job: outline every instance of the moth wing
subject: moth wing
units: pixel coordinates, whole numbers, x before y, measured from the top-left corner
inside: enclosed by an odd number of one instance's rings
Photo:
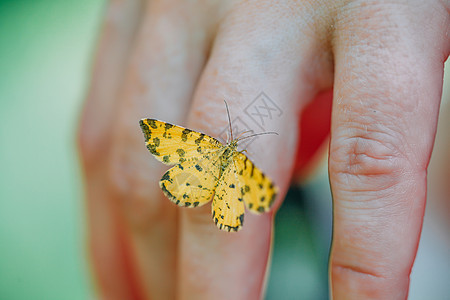
[[[216,188],[212,204],[212,212],[214,221],[218,228],[229,232],[234,231],[236,232],[240,230],[243,224],[245,208],[242,197],[236,185],[237,182],[236,171],[233,164],[230,164],[224,171],[220,179]]]
[[[202,206],[210,201],[216,187],[220,173],[220,150],[215,150],[217,151],[206,154],[200,159],[194,159],[186,161],[176,165],[167,171],[162,177],[159,184],[164,193],[171,201],[180,206],[191,207]]]
[[[248,157],[242,153],[238,152],[235,156],[234,162],[237,170],[236,175],[238,179],[240,194],[244,201],[246,207],[251,211],[258,214],[269,211],[274,202],[279,189],[273,184],[272,180],[268,177],[248,159]]]
[[[142,119],[140,122],[140,126],[144,134],[146,146],[151,153],[160,161],[166,164],[177,164],[194,158],[198,158],[205,154],[223,147],[223,145],[216,139],[205,134],[188,129],[165,122],[153,119]]]

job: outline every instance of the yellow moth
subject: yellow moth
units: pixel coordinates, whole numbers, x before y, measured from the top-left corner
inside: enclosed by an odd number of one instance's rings
[[[202,133],[154,119],[141,119],[140,125],[145,137],[145,142],[148,149],[155,158],[166,164],[175,165],[162,176],[159,185],[166,196],[177,205],[185,207],[195,207],[204,205],[212,199],[212,210],[213,220],[219,229],[231,232],[240,230],[243,224],[245,206],[250,211],[256,213],[267,212],[273,204],[277,194],[278,189],[266,175],[253,164],[243,152],[237,150],[238,142],[254,135],[233,139],[230,121],[231,141],[224,145],[214,138]],[[227,106],[228,118],[230,119]]]

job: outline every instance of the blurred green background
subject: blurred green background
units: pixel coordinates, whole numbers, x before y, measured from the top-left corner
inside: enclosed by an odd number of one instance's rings
[[[84,213],[81,182],[74,137],[77,121],[89,71],[89,61],[96,37],[99,20],[104,1],[81,0],[75,1],[57,1],[53,0],[23,1],[0,1],[0,167],[0,299],[89,299],[94,294],[88,277],[89,271],[85,258]]]
[[[89,77],[91,56],[94,48],[104,1],[81,0],[75,1],[41,0],[37,1],[0,1],[0,247],[0,299],[92,299],[96,297],[86,258],[85,222],[82,185],[75,144],[75,135],[78,118]],[[327,264],[331,227],[331,204],[326,169],[322,168],[314,180],[300,188],[291,189],[284,205],[277,215],[272,266],[266,299],[326,299],[328,294],[327,281]],[[413,269],[426,270],[420,273],[424,279],[415,279],[413,274],[411,299],[419,299],[431,290],[436,296],[448,294],[449,259],[442,264],[441,258],[450,253],[447,242],[430,234],[432,241],[419,249],[418,261]],[[421,254],[422,249],[428,249],[426,254]]]

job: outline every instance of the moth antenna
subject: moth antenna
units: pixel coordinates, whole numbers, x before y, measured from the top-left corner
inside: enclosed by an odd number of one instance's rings
[[[238,141],[241,136],[242,138],[242,135],[246,133],[251,132],[251,130],[247,130],[247,131],[242,132],[237,138]]]
[[[252,137],[260,135],[271,134],[279,135],[278,134],[277,132],[262,132],[264,133],[259,133],[250,135],[245,137],[243,137],[237,140],[238,141]]]
[[[232,128],[230,115],[228,105],[225,99],[224,98],[224,102],[226,106],[227,112],[229,123],[231,138],[232,141],[233,139],[233,137]]]

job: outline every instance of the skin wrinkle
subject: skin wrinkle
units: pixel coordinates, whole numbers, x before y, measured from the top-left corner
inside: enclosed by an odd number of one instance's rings
[[[392,238],[396,236],[404,230],[404,227],[390,223],[388,219],[394,217],[389,215],[379,216],[366,214],[360,215],[354,214],[355,218],[347,220],[340,226],[345,226],[349,229],[342,228],[344,234],[334,245],[347,250],[334,257],[333,261],[335,265],[351,264],[356,267],[359,266],[376,273],[381,276],[395,279],[399,275],[403,273],[410,268],[408,264],[404,264],[404,268],[397,269],[392,267],[396,260],[410,254],[399,251],[397,255],[384,255],[392,249],[392,245],[386,237],[386,233]],[[363,254],[365,260],[360,260]],[[380,235],[380,231],[385,233]],[[362,244],[361,240],[366,240]]]
[[[386,134],[387,130],[378,130],[375,132],[364,130],[355,130],[361,134],[351,134],[350,137],[340,137],[339,148],[333,147],[331,151],[337,153],[345,153],[341,156],[347,159],[338,161],[333,158],[339,155],[330,155],[330,170],[338,174],[345,174],[348,176],[355,176],[359,178],[359,182],[363,182],[363,176],[372,176],[377,175],[385,177],[386,181],[392,180],[393,183],[403,180],[402,174],[407,170],[412,169],[420,170],[426,167],[414,161],[414,156],[410,157],[413,150],[407,147],[408,143],[398,143],[398,140],[402,140],[405,138],[396,139],[391,136]],[[407,150],[400,149],[395,145],[400,145],[407,148]],[[389,184],[379,188],[383,189],[396,184]],[[385,139],[386,136],[390,139]]]
[[[410,142],[408,142],[414,135],[410,130],[408,124],[405,123],[402,116],[404,116],[404,111],[401,106],[395,102],[390,101],[381,106],[377,104],[371,105],[363,104],[357,107],[353,106],[353,110],[344,113],[346,122],[345,125],[349,132],[353,135],[358,136],[370,135],[373,139],[381,141],[383,140],[387,140],[386,146],[399,156],[409,157],[407,156],[414,152],[414,148],[410,147]],[[405,149],[393,146],[397,144],[400,145]],[[344,111],[348,104],[342,104]],[[389,106],[389,110],[385,108]],[[371,101],[375,102],[379,101]]]
[[[402,203],[394,201],[391,201],[382,207],[374,201],[368,202],[369,201],[361,202],[347,202],[348,206],[345,201],[337,207],[342,214],[346,214],[345,222],[348,224],[352,224],[351,227],[359,226],[367,223],[367,218],[377,221],[372,223],[380,226],[374,228],[374,230],[380,230],[379,235],[382,236],[384,231],[383,225],[385,221],[387,225],[393,223],[389,221],[393,219],[408,221],[411,215],[409,207],[413,207],[407,203]],[[398,228],[402,233],[404,226],[402,226]],[[378,248],[377,244],[371,246]],[[385,259],[390,260],[387,256]],[[370,236],[366,239],[369,240]]]
[[[392,267],[392,263],[397,258],[380,259],[380,256],[392,247],[381,233],[380,235],[380,229],[384,232],[392,232],[403,229],[394,227],[387,221],[391,216],[380,216],[358,215],[355,220],[346,221],[346,224],[351,224],[351,230],[344,230],[348,235],[344,238],[336,241],[340,247],[346,249],[345,257],[339,257],[334,260],[336,266],[344,267],[367,274],[375,274],[379,277],[384,278],[397,279],[405,270],[399,270],[395,271]],[[364,261],[360,261],[359,257],[364,252]],[[360,243],[363,239],[368,241],[365,243]]]
[[[375,274],[379,277],[386,278],[399,279],[401,274],[404,274],[404,269],[394,270],[392,266],[399,256],[387,257],[380,259],[384,253],[389,252],[392,246],[380,232],[387,232],[394,236],[404,229],[401,227],[396,227],[388,221],[391,216],[379,216],[367,214],[359,215],[354,214],[355,219],[347,219],[343,226],[348,226],[349,230],[342,229],[344,234],[341,239],[335,241],[335,245],[347,250],[338,256],[334,256],[333,261],[333,266],[343,266],[360,271],[366,274]],[[361,255],[364,255],[364,260],[361,260]],[[365,243],[361,243],[361,240],[365,240]]]
[[[360,136],[355,136],[347,138],[340,138],[338,143],[336,143],[332,149],[336,154],[330,155],[330,160],[332,165],[330,169],[334,173],[339,174],[344,173],[357,176],[372,175],[392,175],[396,177],[398,173],[401,173],[403,169],[408,169],[410,165],[407,160],[403,155],[399,155],[398,151],[392,150],[390,146],[386,146],[386,142],[376,140],[367,134]],[[342,159],[338,160],[340,156]]]
[[[377,202],[377,196],[380,197],[379,193],[375,191],[368,195],[365,193],[361,193],[361,196],[366,195],[365,199],[359,199],[358,192],[348,192],[346,196],[344,191],[340,191],[341,196],[339,198],[344,199],[337,204],[334,205],[336,209],[342,210],[342,213],[346,215],[346,221],[349,222],[353,219],[357,222],[363,222],[360,224],[367,224],[367,222],[364,218],[364,216],[370,216],[371,219],[380,221],[382,225],[383,220],[387,221],[392,219],[403,220],[407,223],[415,219],[413,217],[417,203],[409,203],[407,196],[409,192],[417,190],[417,186],[416,182],[422,180],[420,176],[417,180],[408,179],[403,185],[385,195],[380,195],[386,199],[392,199],[392,201],[386,201],[382,203]],[[402,225],[399,229],[400,233],[407,227]],[[405,199],[405,201],[396,201],[396,199]],[[425,197],[426,191],[425,191],[422,196]],[[414,193],[420,193],[420,190]],[[348,202],[344,200],[349,198]]]
[[[355,105],[351,106],[351,111],[345,108],[350,104],[340,104],[341,110],[346,110],[346,121],[344,125],[347,129],[346,133],[349,137],[340,136],[339,139],[342,139],[341,145],[351,158],[349,168],[346,172],[353,172],[352,167],[365,164],[364,155],[368,157],[377,158],[377,162],[373,165],[379,164],[380,158],[386,158],[391,157],[394,162],[399,159],[408,161],[414,151],[409,146],[408,140],[410,140],[406,124],[400,128],[404,127],[404,130],[398,128],[402,123],[399,117],[404,111],[400,112],[396,103],[392,101],[384,104],[383,112],[379,111],[382,106],[376,105],[373,111],[363,103],[355,110]],[[383,171],[383,166],[387,168],[386,164],[381,164],[380,173],[389,171],[389,168]],[[416,167],[415,163],[411,162],[409,166]],[[394,169],[402,165],[393,164]],[[387,104],[394,109],[386,109]],[[403,163],[403,167],[408,167],[408,164]],[[339,151],[339,149],[331,149],[331,151]],[[360,115],[360,111],[364,112],[364,115]],[[399,149],[399,145],[406,149]],[[400,144],[397,140],[403,141]],[[357,173],[357,170],[353,170]]]
[[[365,222],[366,226],[362,225],[361,222],[352,224],[352,236],[345,236],[342,242],[338,242],[340,247],[347,249],[347,254],[350,259],[348,260],[346,259],[341,262],[336,259],[336,266],[342,266],[353,267],[354,269],[358,269],[364,273],[375,275],[376,277],[387,278],[391,278],[395,279],[396,275],[395,276],[391,270],[391,261],[379,259],[381,253],[389,248],[387,247],[379,247],[384,243],[381,237],[371,230],[369,226],[381,226],[377,223]],[[372,244],[367,244],[359,243],[361,237],[365,237],[370,235],[374,243]],[[351,259],[353,257],[358,258],[361,253],[365,253],[365,260],[363,264],[357,259]],[[367,266],[371,266],[371,268],[367,268]],[[387,230],[390,229],[386,227]]]
[[[395,158],[400,157],[398,151],[393,147],[389,145],[383,140],[372,136],[368,137],[363,135],[355,135],[344,140],[344,143],[348,143],[349,147],[353,150],[350,155],[350,162],[349,167],[351,168],[354,166],[359,165],[361,161],[372,160],[377,162],[380,161],[386,161],[387,164],[392,163],[393,167],[397,167],[397,164],[395,164]],[[374,147],[377,150],[373,151]]]
[[[368,275],[375,278],[368,278],[371,280],[375,279],[386,280],[395,280],[401,274],[393,274],[390,267],[387,265],[376,264],[380,261],[378,258],[380,253],[375,253],[371,256],[374,258],[370,259],[371,255],[366,255],[365,259],[367,259],[366,264],[360,264],[356,262],[351,263],[349,260],[347,263],[341,263],[337,261],[333,264],[331,272],[335,272],[337,267],[337,269],[347,270],[356,273],[352,275],[362,278],[363,280],[366,275]],[[368,249],[355,249],[355,256],[358,256],[359,252],[365,252],[368,254]],[[347,244],[345,245],[341,245],[342,248],[348,248],[350,253],[352,252],[351,246]],[[372,267],[367,267],[368,264]]]
[[[345,209],[347,213],[351,214],[351,211],[358,211],[356,212],[366,211],[366,214],[373,214],[383,219],[387,214],[391,217],[396,217],[405,213],[403,212],[409,209],[404,209],[404,202],[398,201],[392,201],[385,203],[380,203],[376,200],[381,196],[385,196],[387,198],[395,199],[396,196],[403,196],[408,193],[404,190],[396,189],[398,190],[381,191],[349,190],[341,190],[340,193],[344,199],[350,199],[346,201],[344,200],[338,205],[339,209]],[[412,189],[414,187],[408,184],[408,189]]]
[[[392,181],[392,176],[388,175],[380,179],[380,175],[371,175],[355,176],[354,174],[340,173],[343,175],[336,179],[336,186],[339,186],[340,192],[363,193],[375,193],[373,200],[377,200],[380,196],[385,195],[392,195],[397,194],[397,185],[401,182],[397,181]],[[355,181],[364,186],[361,187],[354,187]],[[382,182],[377,184],[375,189],[373,182],[377,181]],[[349,198],[357,198],[355,196]],[[354,201],[355,199],[351,200]]]

